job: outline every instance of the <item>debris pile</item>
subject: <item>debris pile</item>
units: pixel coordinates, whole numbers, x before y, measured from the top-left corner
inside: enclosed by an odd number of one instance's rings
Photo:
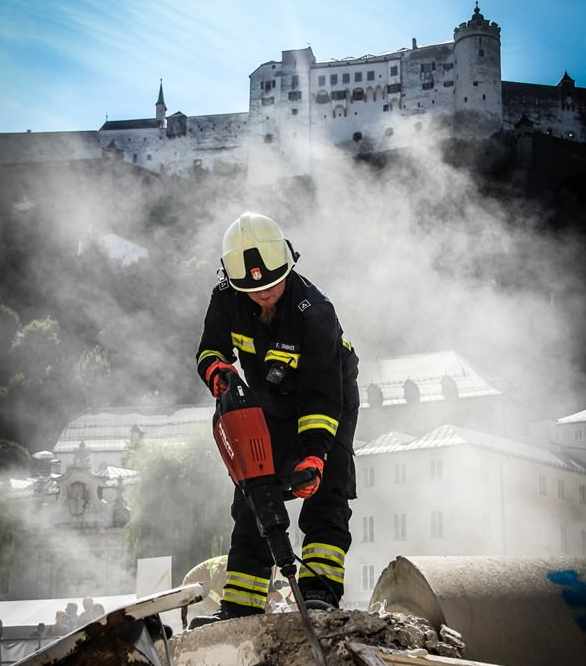
[[[170,640],[169,644],[174,664],[182,666],[308,666],[315,663],[298,613],[275,613],[223,621],[181,633]],[[442,626],[439,634],[427,620],[402,613],[375,614],[362,611],[337,609],[329,611],[310,611],[313,626],[321,644],[328,666],[356,666],[357,662],[353,657],[353,645],[364,645],[415,652],[419,656],[430,654],[453,658],[462,658],[466,647],[457,631]]]

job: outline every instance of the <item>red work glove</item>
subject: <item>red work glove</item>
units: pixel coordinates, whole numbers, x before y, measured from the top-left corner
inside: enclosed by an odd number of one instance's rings
[[[216,360],[208,367],[205,373],[205,380],[210,390],[215,398],[218,399],[221,394],[225,392],[228,386],[227,377],[227,373],[234,373],[238,375],[237,369],[232,365],[219,360]]]
[[[316,456],[308,456],[296,465],[293,474],[293,479],[297,473],[302,473],[299,475],[309,477],[297,483],[293,482],[291,489],[292,495],[304,499],[311,497],[319,488],[323,472],[324,463],[322,459]]]

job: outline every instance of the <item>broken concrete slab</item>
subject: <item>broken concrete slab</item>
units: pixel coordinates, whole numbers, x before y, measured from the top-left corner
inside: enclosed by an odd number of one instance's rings
[[[312,666],[315,662],[299,613],[292,612],[268,614],[226,620],[183,632],[169,640],[169,648],[174,666]],[[405,650],[420,648],[428,653],[457,659],[462,657],[465,647],[463,642],[445,641],[427,620],[400,613],[381,615],[364,611],[335,609],[330,611],[308,611],[329,666],[353,666],[357,663],[348,648],[348,642],[357,642],[366,645]]]

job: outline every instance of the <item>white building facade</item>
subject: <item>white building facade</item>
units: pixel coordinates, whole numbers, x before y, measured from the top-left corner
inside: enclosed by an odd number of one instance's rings
[[[349,608],[367,608],[372,591],[382,571],[398,556],[502,556],[586,556],[586,467],[565,460],[542,448],[456,426],[444,425],[418,438],[404,434],[391,432],[357,448],[356,457],[358,499],[352,502],[351,527],[353,542],[345,562],[346,572],[344,603]],[[299,541],[301,537],[295,527],[295,510],[291,507],[294,541]]]

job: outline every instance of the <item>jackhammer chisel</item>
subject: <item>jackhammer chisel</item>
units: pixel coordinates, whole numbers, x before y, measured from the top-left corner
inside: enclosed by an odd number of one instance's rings
[[[287,532],[290,523],[281,486],[275,474],[270,436],[262,409],[258,405],[251,390],[237,374],[227,373],[226,379],[227,389],[218,399],[213,422],[214,438],[231,478],[243,494],[255,518],[261,536],[266,538],[275,563],[284,577],[289,581],[312,651],[319,666],[327,666],[322,648],[316,635],[296,578],[297,569],[293,550]]]

